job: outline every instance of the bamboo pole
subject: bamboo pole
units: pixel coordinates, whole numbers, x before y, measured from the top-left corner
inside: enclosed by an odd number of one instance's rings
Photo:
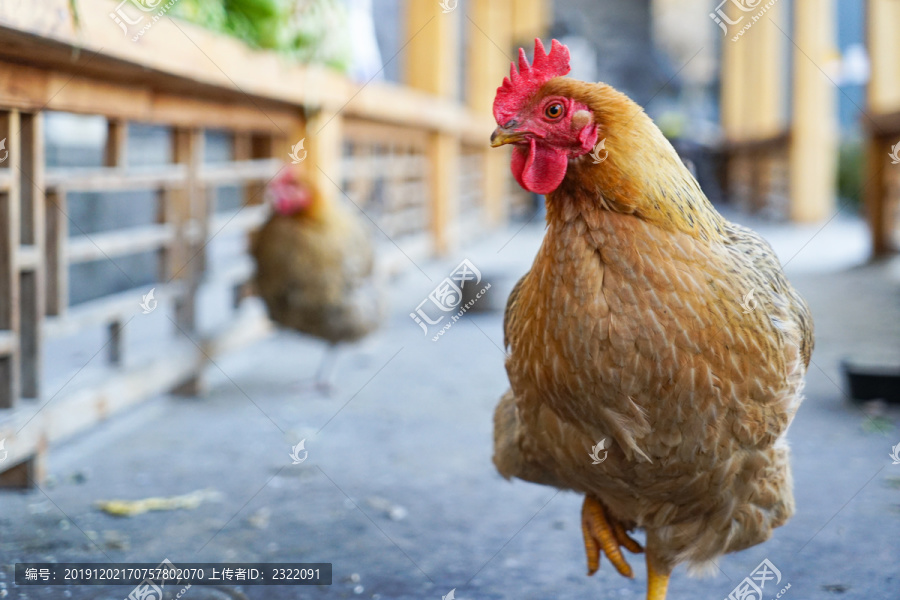
[[[494,96],[508,70],[511,59],[512,33],[511,20],[513,0],[473,0],[468,22],[467,85],[467,103],[473,112],[491,115]],[[491,225],[497,225],[506,219],[508,212],[506,187],[511,151],[506,147],[497,149],[489,147],[488,140],[489,132],[485,132],[484,149],[482,155],[483,172],[482,187],[486,215]]]
[[[814,222],[825,218],[833,211],[835,198],[835,175],[837,164],[836,88],[820,69],[833,55],[834,26],[833,17],[835,9],[834,0],[794,0],[794,43],[804,51],[794,50],[794,89],[792,110],[791,145],[789,153],[790,173],[790,216],[793,221]]]
[[[406,78],[411,87],[448,99],[458,97],[458,58],[460,11],[442,12],[438,2],[410,2],[407,19],[408,31],[412,39],[409,45]],[[448,252],[457,244],[454,228],[458,213],[459,196],[458,187],[460,163],[460,141],[458,132],[434,132],[429,134],[427,154],[430,176],[429,183],[431,207],[431,229],[436,253],[443,254]]]

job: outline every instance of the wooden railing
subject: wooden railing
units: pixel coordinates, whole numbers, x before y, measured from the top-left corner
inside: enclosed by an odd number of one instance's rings
[[[721,85],[721,119],[724,136],[725,166],[725,191],[734,202],[750,211],[762,211],[774,216],[804,222],[822,221],[833,213],[836,202],[837,133],[836,88],[818,67],[830,62],[833,45],[832,28],[835,8],[833,0],[797,0],[791,4],[777,3],[767,8],[761,5],[754,10],[766,9],[765,17],[753,22],[755,11],[741,11],[731,2],[723,6],[728,22],[733,22],[722,40]],[[785,32],[778,25],[793,22],[793,30]],[[751,26],[738,37],[737,32],[747,25]],[[793,11],[793,18],[788,18],[787,11]]]
[[[69,17],[69,0],[50,0],[34,5],[0,3],[0,135],[10,155],[0,166],[0,436],[8,453],[0,464],[0,485],[25,485],[41,477],[41,453],[48,446],[153,395],[172,390],[195,392],[201,387],[203,369],[213,357],[270,330],[257,305],[239,302],[247,293],[253,265],[243,250],[247,235],[265,219],[264,184],[285,165],[292,147],[302,139],[309,156],[298,166],[331,201],[353,203],[373,225],[373,237],[381,247],[401,246],[404,255],[386,268],[393,271],[432,253],[452,251],[464,231],[503,221],[514,185],[509,185],[508,154],[486,145],[493,126],[489,101],[509,62],[495,44],[508,44],[510,32],[493,40],[471,37],[480,54],[472,56],[471,89],[466,103],[418,84],[417,89],[381,82],[358,84],[325,69],[292,65],[282,57],[250,50],[242,44],[185,23],[161,19],[135,44],[106,18],[113,4],[107,0],[78,0],[82,23],[77,28]],[[100,116],[108,120],[104,166],[95,168],[47,168],[43,126],[48,110]],[[124,193],[137,190],[153,192],[156,209],[153,221],[97,233],[82,232],[69,217],[68,202],[76,192]],[[76,265],[149,253],[157,257],[157,281],[71,305],[70,272]],[[126,155],[132,124],[162,125],[171,142],[170,162],[150,167],[133,166]],[[470,20],[487,19],[499,30],[515,4],[518,8],[517,34],[530,33],[524,5],[540,5],[539,0],[494,3],[474,0]],[[84,365],[44,364],[47,355],[60,355],[68,337],[76,336],[80,351],[98,328],[104,333]],[[231,154],[226,162],[204,162],[204,138],[208,130],[226,134]],[[198,297],[211,291],[235,301],[234,311],[202,315]],[[222,186],[238,186],[242,201],[234,210],[220,210],[217,199]],[[169,318],[147,328],[147,295],[152,287],[158,312]],[[140,340],[128,335],[140,329]]]

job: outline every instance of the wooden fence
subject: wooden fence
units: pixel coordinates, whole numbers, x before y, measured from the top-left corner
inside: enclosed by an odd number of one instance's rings
[[[0,137],[9,156],[0,154],[0,287],[0,435],[6,453],[0,461],[0,486],[23,486],[40,479],[44,449],[148,397],[171,390],[196,392],[205,366],[218,355],[269,332],[268,322],[239,303],[213,327],[201,327],[197,297],[213,287],[233,290],[238,301],[246,291],[253,264],[240,249],[221,259],[211,250],[224,235],[244,237],[264,220],[263,185],[284,165],[294,144],[303,139],[309,156],[299,165],[331,201],[353,201],[378,227],[373,237],[386,246],[396,244],[415,260],[452,249],[478,226],[500,224],[507,214],[515,186],[510,184],[507,152],[488,149],[487,140],[493,128],[489,100],[509,63],[494,41],[469,36],[479,53],[470,56],[468,100],[420,85],[417,89],[380,82],[360,85],[321,68],[303,68],[189,24],[162,19],[136,43],[107,18],[113,4],[106,0],[78,0],[82,24],[77,28],[69,16],[69,0],[49,0],[40,5],[0,4]],[[103,166],[94,168],[47,168],[43,126],[48,111],[101,116],[108,123]],[[153,192],[156,218],[140,225],[97,232],[83,232],[70,217],[68,202],[75,194],[102,191],[123,194],[137,190]],[[157,281],[72,305],[69,278],[76,265],[153,253],[158,266]],[[130,322],[149,308],[147,294],[152,287],[155,301],[171,309],[170,337],[162,351],[131,361],[134,344],[125,343]],[[69,377],[42,361],[63,340],[101,327],[103,342],[89,361],[96,376],[80,385],[80,368]],[[512,25],[519,36],[544,23],[522,8],[541,2],[472,0],[470,21]],[[170,146],[170,160],[157,166],[135,166],[128,158],[129,129],[135,124],[162,126]],[[204,141],[211,130],[228,138],[229,160],[205,162]],[[217,200],[225,185],[240,189],[241,206],[224,209]],[[449,26],[435,1],[430,21],[442,33]],[[50,376],[64,377],[51,391],[44,386]],[[465,21],[457,14],[454,27]]]

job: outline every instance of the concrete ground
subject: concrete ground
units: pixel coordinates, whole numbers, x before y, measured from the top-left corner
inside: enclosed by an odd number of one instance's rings
[[[330,399],[303,390],[302,381],[314,371],[322,350],[320,343],[283,332],[221,360],[208,371],[209,392],[202,398],[160,397],[49,452],[49,481],[39,490],[0,494],[0,597],[121,600],[130,587],[15,587],[10,565],[23,561],[248,562],[332,562],[334,585],[315,587],[192,587],[183,598],[317,599],[322,598],[442,599],[453,589],[457,600],[643,598],[646,580],[641,556],[630,556],[637,580],[622,579],[605,561],[596,577],[587,578],[580,531],[580,496],[526,483],[502,481],[491,464],[493,406],[507,385],[501,348],[501,311],[468,314],[434,343],[408,315],[463,258],[469,258],[495,283],[483,302],[502,307],[510,283],[528,268],[542,237],[541,219],[496,232],[447,259],[413,267],[391,287],[392,313],[380,333],[341,354],[337,391]],[[723,558],[714,577],[698,581],[678,568],[671,582],[670,599],[722,599],[766,557],[781,571],[780,586],[766,585],[764,600],[791,584],[783,599],[900,599],[900,465],[891,465],[890,448],[900,442],[900,411],[875,404],[862,408],[847,402],[838,368],[841,357],[861,351],[883,355],[900,351],[900,262],[865,265],[865,229],[857,220],[839,217],[827,225],[798,229],[751,222],[773,241],[792,280],[810,302],[816,319],[817,345],[808,377],[807,397],[790,431],[798,514],[766,544]],[[116,518],[96,509],[95,500],[180,495],[204,489],[199,507]],[[308,459],[295,466],[288,454],[305,438]]]

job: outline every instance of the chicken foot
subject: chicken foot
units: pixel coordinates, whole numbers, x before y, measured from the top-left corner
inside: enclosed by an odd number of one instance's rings
[[[646,555],[648,578],[647,600],[665,600],[671,571],[671,567],[661,564],[657,561],[651,545],[648,542],[648,549]]]
[[[599,569],[600,555],[601,550],[609,559],[618,572],[625,577],[633,578],[633,570],[625,560],[619,547],[624,547],[635,554],[644,551],[639,543],[629,537],[623,524],[611,517],[606,509],[600,501],[586,494],[582,510],[582,528],[588,565],[588,576],[592,575]]]
[[[334,380],[335,368],[339,352],[337,344],[330,343],[324,353],[315,374],[312,378],[303,381],[300,386],[302,391],[312,390],[329,397],[333,395],[335,388]]]

